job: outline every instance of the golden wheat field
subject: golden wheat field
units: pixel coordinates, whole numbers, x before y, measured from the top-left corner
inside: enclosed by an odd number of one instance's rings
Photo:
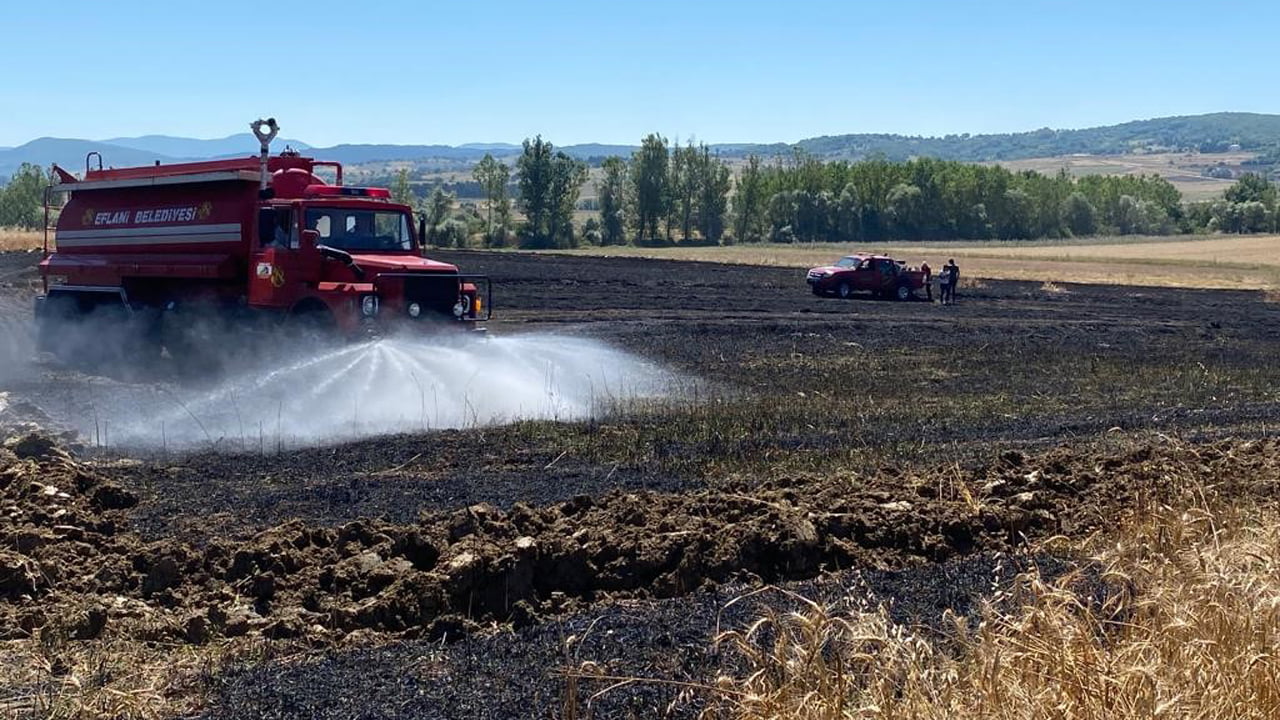
[[[1280,713],[1280,674],[1272,638],[1277,626],[1276,562],[1280,557],[1280,540],[1271,511],[1237,505],[1216,505],[1189,498],[1182,507],[1157,506],[1143,519],[1093,544],[1102,581],[1114,589],[1104,599],[1080,597],[1080,574],[1048,583],[1033,573],[1022,576],[1011,592],[1013,611],[985,608],[976,627],[956,616],[948,647],[889,621],[883,609],[848,615],[811,602],[802,612],[764,615],[749,631],[726,633],[718,641],[747,656],[750,669],[740,677],[722,677],[717,689],[738,720],[801,720],[825,718],[943,718],[986,719],[1271,718]]]
[[[35,231],[16,230],[5,228],[0,228],[0,251],[27,250],[41,247],[43,240],[43,233]]]

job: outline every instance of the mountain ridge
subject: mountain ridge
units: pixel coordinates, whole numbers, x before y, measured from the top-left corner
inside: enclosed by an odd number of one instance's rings
[[[1055,130],[1047,128],[1016,133],[984,134],[957,134],[930,137],[880,133],[860,133],[807,138],[794,143],[719,143],[708,147],[725,157],[743,157],[753,154],[769,157],[800,151],[828,160],[879,157],[895,161],[924,156],[969,162],[998,161],[1077,154],[1110,155],[1151,151],[1177,151],[1222,152],[1232,149],[1263,151],[1280,147],[1280,114],[1224,112],[1198,115],[1160,117],[1092,128]],[[47,166],[54,162],[78,173],[90,151],[100,152],[108,165],[123,166],[255,155],[258,143],[249,132],[205,140],[164,135],[113,138],[99,141],[70,138],[39,138],[13,148],[0,148],[0,178],[6,178],[24,162]],[[350,143],[318,148],[293,138],[272,144],[277,151],[288,145],[322,158],[350,164],[404,161],[474,162],[487,153],[503,158],[519,155],[522,146],[511,143],[467,143],[462,145]],[[595,143],[584,143],[557,147],[571,156],[596,162],[610,155],[628,155],[639,146]]]

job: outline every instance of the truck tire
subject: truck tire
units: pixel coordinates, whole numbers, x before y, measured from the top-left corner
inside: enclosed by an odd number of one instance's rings
[[[165,311],[159,323],[159,341],[172,360],[177,375],[183,378],[215,377],[220,374],[224,365],[222,351],[227,342],[227,336],[215,308],[195,306],[182,306]]]
[[[908,285],[904,283],[899,285],[897,288],[894,296],[897,301],[906,301],[912,298],[913,294],[912,288]]]
[[[285,322],[285,332],[290,348],[304,352],[314,352],[332,343],[337,335],[337,323],[331,311],[321,303],[308,302],[297,308],[289,315]]]
[[[37,319],[37,352],[48,352],[63,362],[67,362],[74,349],[70,334],[75,319],[80,313],[73,296],[62,294],[51,295],[44,301]]]
[[[842,299],[849,299],[852,294],[852,289],[847,282],[841,282],[837,288],[837,295]]]
[[[91,373],[99,372],[131,378],[145,375],[159,354],[154,314],[129,308],[113,297],[87,293],[60,292],[49,295],[38,319],[37,346],[39,351],[50,353],[68,367]]]

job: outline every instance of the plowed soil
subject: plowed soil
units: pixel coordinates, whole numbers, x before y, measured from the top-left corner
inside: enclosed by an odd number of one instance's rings
[[[549,328],[601,338],[706,382],[716,392],[580,423],[546,423],[398,436],[282,453],[107,449],[58,432],[58,395],[97,380],[50,370],[23,355],[33,255],[0,255],[0,320],[15,331],[0,397],[0,654],[52,632],[81,644],[119,638],[199,648],[249,636],[313,648],[300,658],[246,662],[208,682],[203,712],[210,717],[558,717],[571,691],[557,669],[591,661],[616,673],[707,683],[731,660],[710,653],[715,628],[749,621],[766,596],[722,610],[729,601],[765,584],[778,583],[828,602],[891,602],[898,620],[929,625],[947,608],[964,614],[992,588],[1030,566],[1052,575],[1077,564],[1071,559],[1027,553],[1049,536],[1085,537],[1193,479],[1224,495],[1272,497],[1277,490],[1275,420],[1280,308],[1258,293],[987,282],[947,309],[928,303],[813,299],[794,271],[736,266],[479,253],[439,254],[498,281],[496,334]],[[609,693],[593,706],[599,717],[661,716],[679,691],[642,682]],[[674,705],[675,716],[696,713],[700,698]]]

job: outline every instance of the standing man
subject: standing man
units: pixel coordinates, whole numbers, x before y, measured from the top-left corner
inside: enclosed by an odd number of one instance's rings
[[[926,260],[921,263],[920,269],[923,274],[924,285],[927,293],[928,302],[933,302],[932,283],[932,275],[931,268]]]
[[[959,268],[953,257],[943,269],[947,279],[947,289],[944,295],[946,304],[955,304],[955,294],[959,279]]]

